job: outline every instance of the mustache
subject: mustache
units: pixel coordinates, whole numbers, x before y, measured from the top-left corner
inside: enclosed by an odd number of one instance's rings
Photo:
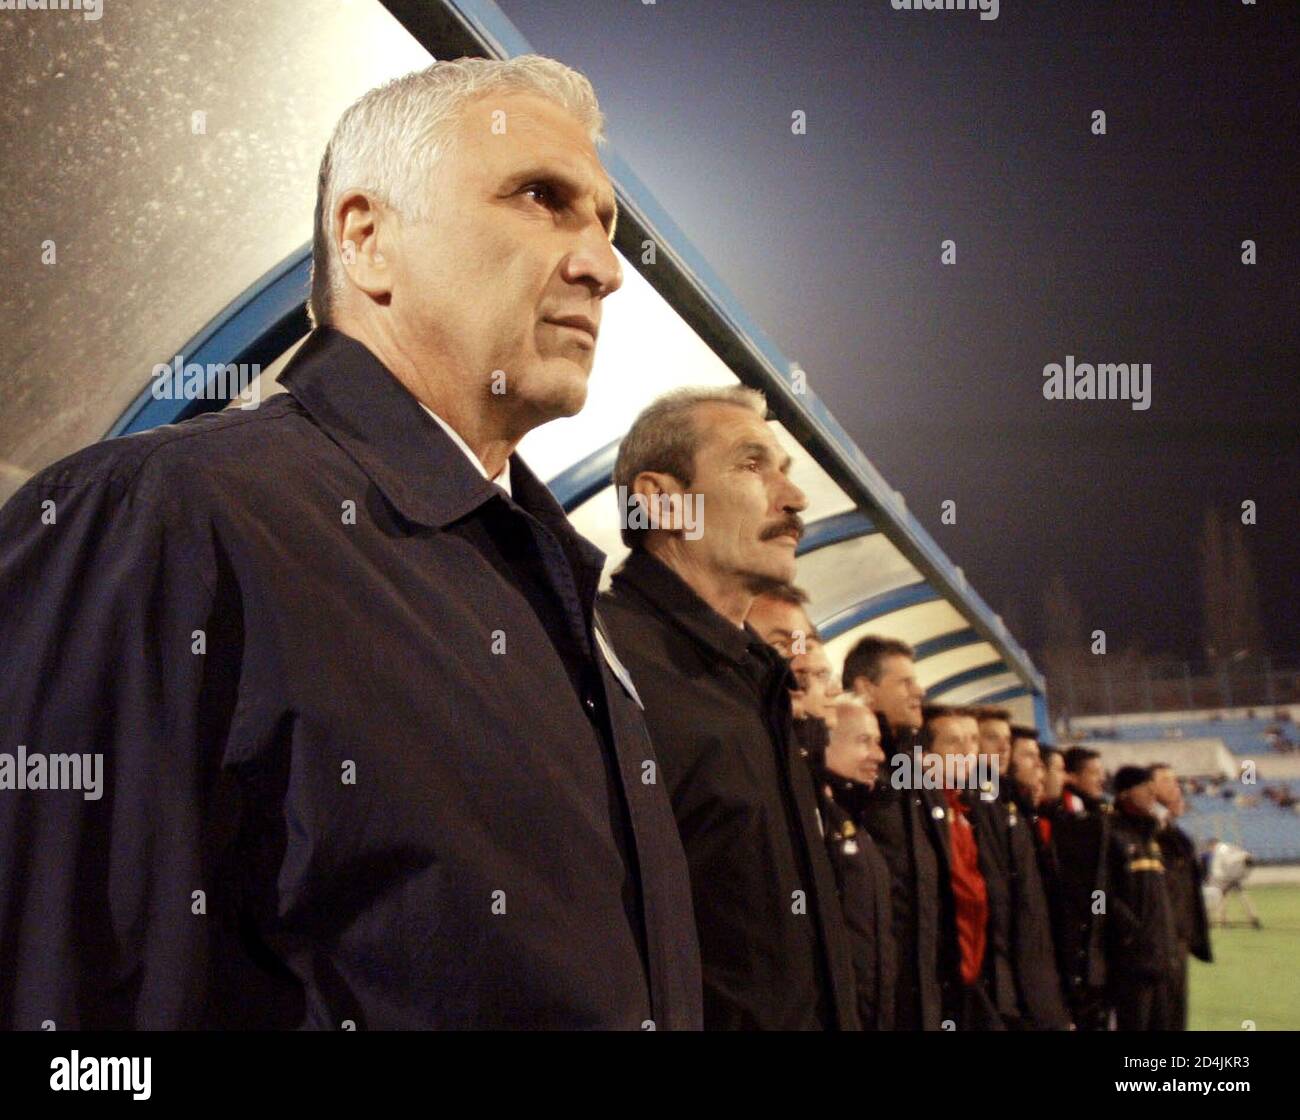
[[[793,514],[763,531],[760,535],[761,540],[773,539],[792,532],[797,540],[801,540],[805,532],[805,526],[803,520],[797,515]]]

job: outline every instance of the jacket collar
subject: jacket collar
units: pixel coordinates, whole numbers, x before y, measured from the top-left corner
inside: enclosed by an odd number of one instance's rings
[[[747,624],[739,629],[720,615],[668,566],[644,549],[634,549],[611,578],[616,591],[629,591],[638,596],[704,648],[739,666],[750,664],[755,656],[772,670],[783,675],[788,671],[785,660]]]
[[[510,456],[512,497],[481,475],[441,427],[364,344],[331,327],[314,329],[281,375],[280,382],[316,422],[360,467],[395,509],[411,523],[442,529],[495,497],[530,514],[557,536],[573,562],[600,573],[605,554],[573,530],[560,504],[515,453]]]

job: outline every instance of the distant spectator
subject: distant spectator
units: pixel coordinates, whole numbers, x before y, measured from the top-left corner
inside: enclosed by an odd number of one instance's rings
[[[1202,889],[1203,873],[1192,838],[1176,824],[1186,807],[1182,791],[1172,767],[1165,764],[1152,767],[1152,783],[1156,801],[1155,814],[1162,821],[1156,835],[1165,867],[1165,881],[1172,912],[1176,951],[1172,974],[1168,986],[1166,1028],[1181,1031],[1187,1029],[1187,983],[1188,959],[1190,954],[1207,963],[1212,960],[1209,938],[1207,914]]]

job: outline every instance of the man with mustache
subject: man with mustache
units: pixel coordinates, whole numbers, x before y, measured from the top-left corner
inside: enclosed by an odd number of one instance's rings
[[[107,754],[105,797],[92,803],[69,791],[0,794],[0,1025],[25,1028],[564,1029],[684,1029],[700,1026],[699,970],[684,857],[664,788],[640,780],[654,756],[634,695],[604,648],[593,604],[604,560],[513,450],[530,428],[583,408],[604,299],[621,286],[613,188],[596,152],[602,117],[588,79],[550,59],[442,61],[366,94],[342,116],[321,165],[313,255],[312,332],[280,379],[287,389],[254,411],[229,411],[91,447],[35,477],[0,516],[0,741],[36,751],[90,749]]]
[[[790,460],[767,423],[763,395],[738,388],[677,390],[654,402],[637,418],[622,443],[614,471],[615,489],[644,510],[621,509],[623,538],[632,550],[599,606],[615,645],[640,693],[661,769],[646,780],[662,781],[671,798],[687,857],[701,948],[705,1029],[855,1029],[858,1025],[850,947],[820,829],[812,778],[794,743],[790,692],[793,682],[783,657],[744,622],[757,594],[791,581],[807,498],[788,476]],[[643,516],[652,509],[683,509],[688,494],[701,510],[701,532],[688,532],[670,518]]]

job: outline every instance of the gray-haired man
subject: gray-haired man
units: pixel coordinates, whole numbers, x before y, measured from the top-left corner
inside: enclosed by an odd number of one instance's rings
[[[512,450],[530,428],[583,407],[604,298],[620,286],[611,185],[596,154],[601,115],[587,79],[548,59],[442,62],[366,95],[342,117],[321,169],[314,258],[313,333],[281,378],[288,391],[254,411],[229,412],[89,448],[37,475],[0,514],[0,739],[33,752],[100,751],[107,756],[105,797],[94,802],[68,791],[0,791],[0,1024],[19,1027],[501,1028],[688,1028],[700,1025],[699,967],[683,854],[663,787],[640,780],[654,756],[632,693],[606,661],[592,608],[603,560]]]

